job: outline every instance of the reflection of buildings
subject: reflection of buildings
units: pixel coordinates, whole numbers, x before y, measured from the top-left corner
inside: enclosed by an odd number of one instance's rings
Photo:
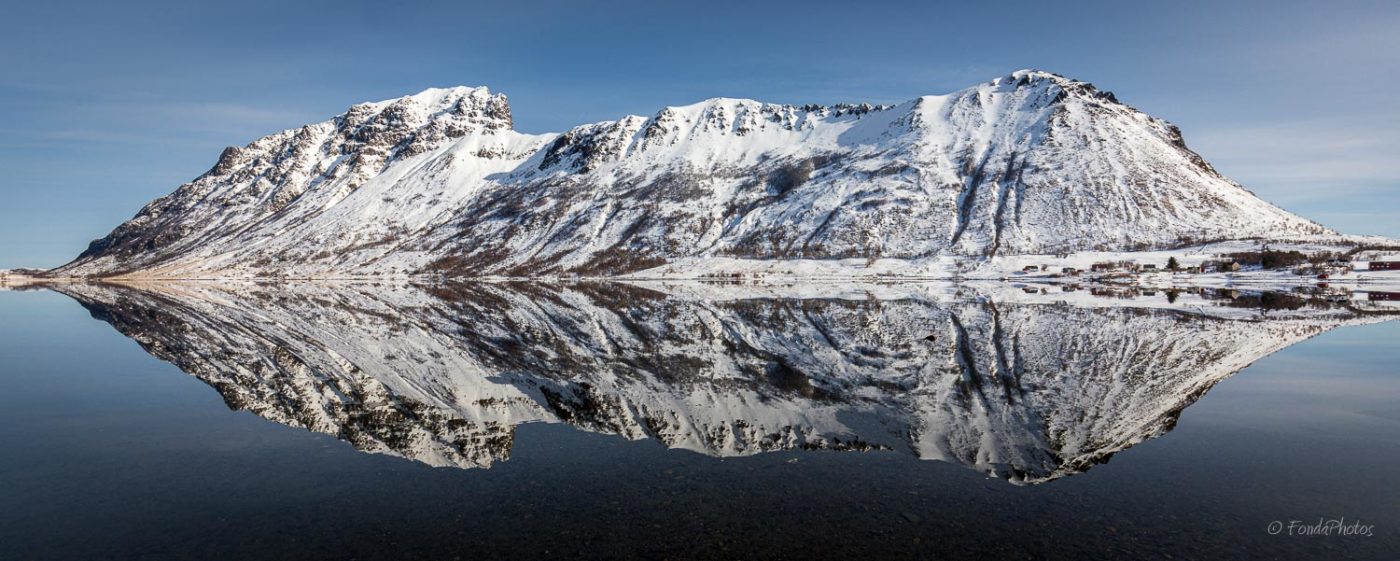
[[[1363,296],[1358,295],[1358,299],[1354,301],[1357,308],[1364,311],[1372,311],[1380,313],[1395,313],[1400,314],[1400,292],[1372,291],[1366,291]]]
[[[215,387],[230,405],[277,422],[335,435],[362,450],[394,454],[436,465],[483,467],[508,457],[517,425],[527,422],[564,422],[580,428],[726,457],[793,448],[844,450],[890,449],[956,463],[1022,483],[1045,481],[1087,469],[1123,449],[1172,429],[1180,412],[1220,381],[1262,356],[1354,319],[1350,312],[1312,308],[1271,313],[1266,320],[1247,310],[1220,307],[1154,308],[1114,298],[1071,305],[1060,300],[1083,293],[985,295],[972,288],[844,288],[828,295],[819,290],[691,285],[655,289],[623,284],[542,285],[518,283],[431,286],[315,285],[221,287],[183,284],[139,287],[70,286],[63,289],[147,350]]]

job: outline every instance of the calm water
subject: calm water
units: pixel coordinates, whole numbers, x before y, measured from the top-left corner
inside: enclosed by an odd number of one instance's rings
[[[1400,548],[1400,322],[1307,309],[1280,320],[1188,298],[1098,307],[1044,302],[1008,303],[924,295],[727,296],[698,289],[663,295],[593,289],[287,291],[265,287],[232,291],[0,291],[0,559],[270,559],[799,558],[1040,559],[1393,559]],[[1371,525],[1370,536],[1270,534],[1271,521]]]

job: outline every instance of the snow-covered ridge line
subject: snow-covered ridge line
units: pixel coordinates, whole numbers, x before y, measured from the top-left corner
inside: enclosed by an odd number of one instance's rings
[[[507,98],[483,88],[434,89],[393,100],[355,105],[340,116],[228,149],[209,172],[151,204],[52,275],[77,277],[208,278],[257,276],[332,277],[619,275],[671,264],[724,260],[919,260],[1173,247],[1200,241],[1266,237],[1316,238],[1336,233],[1268,204],[1224,177],[1186,146],[1177,127],[1138,111],[1087,83],[1040,71],[1021,70],[951,94],[920,97],[897,105],[790,106],[723,97],[582,126],[557,134],[528,135],[516,132]]]
[[[398,284],[293,285],[186,283],[127,285],[74,283],[59,288],[152,353],[212,385],[230,405],[277,422],[337,436],[362,450],[397,455],[434,465],[483,468],[508,458],[519,423],[567,423],[580,428],[724,457],[787,449],[890,450],[956,463],[1019,483],[1041,483],[1088,469],[1120,451],[1170,430],[1180,413],[1216,383],[1266,354],[1338,326],[1380,320],[1337,308],[1246,314],[1185,295],[1172,310],[1104,298],[1098,307],[1006,291],[1006,287],[870,286],[867,293],[803,293],[809,289],[707,285],[467,283],[420,287]]]

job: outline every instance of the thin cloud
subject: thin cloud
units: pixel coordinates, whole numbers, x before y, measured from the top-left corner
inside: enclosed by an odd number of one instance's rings
[[[1193,147],[1226,174],[1246,185],[1266,190],[1272,194],[1301,200],[1389,191],[1400,182],[1394,155],[1400,152],[1400,116],[1391,118],[1310,120],[1195,131],[1190,140]]]
[[[15,127],[6,132],[4,144],[44,143],[109,144],[133,145],[169,143],[173,139],[212,141],[223,144],[240,144],[283,130],[326,119],[333,115],[314,115],[304,111],[280,109],[248,104],[211,102],[207,103],[140,101],[102,101],[87,103],[77,103],[64,121],[47,126]]]

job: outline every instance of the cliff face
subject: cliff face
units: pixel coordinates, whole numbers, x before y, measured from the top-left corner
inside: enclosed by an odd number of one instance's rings
[[[782,449],[891,450],[956,463],[1019,483],[1043,482],[1087,469],[1115,453],[1170,430],[1183,410],[1218,382],[1265,355],[1339,325],[1363,320],[1346,311],[1306,308],[1264,316],[1203,301],[1180,309],[1153,308],[1123,300],[1090,305],[1027,301],[1002,301],[972,292],[911,291],[892,294],[854,290],[828,295],[784,295],[711,287],[692,291],[619,284],[538,285],[521,283],[391,287],[299,285],[281,288],[180,285],[131,288],[72,284],[61,288],[151,353],[212,385],[233,408],[251,411],[269,420],[337,436],[366,451],[394,454],[435,465],[484,467],[509,457],[516,425],[528,422],[560,423],[718,456],[744,455]]]
[[[722,98],[580,127],[558,134],[528,135],[514,132],[507,100],[482,88],[433,90],[391,101],[356,105],[339,117],[227,149],[210,172],[153,203],[56,272],[69,275],[182,276],[488,274],[622,273],[681,258],[736,257],[760,259],[903,258],[1160,247],[1191,240],[1326,234],[1323,227],[1276,208],[1220,175],[1184,144],[1176,127],[1130,108],[1092,85],[1037,71],[1020,71],[952,94],[922,97],[896,105],[789,106]]]

